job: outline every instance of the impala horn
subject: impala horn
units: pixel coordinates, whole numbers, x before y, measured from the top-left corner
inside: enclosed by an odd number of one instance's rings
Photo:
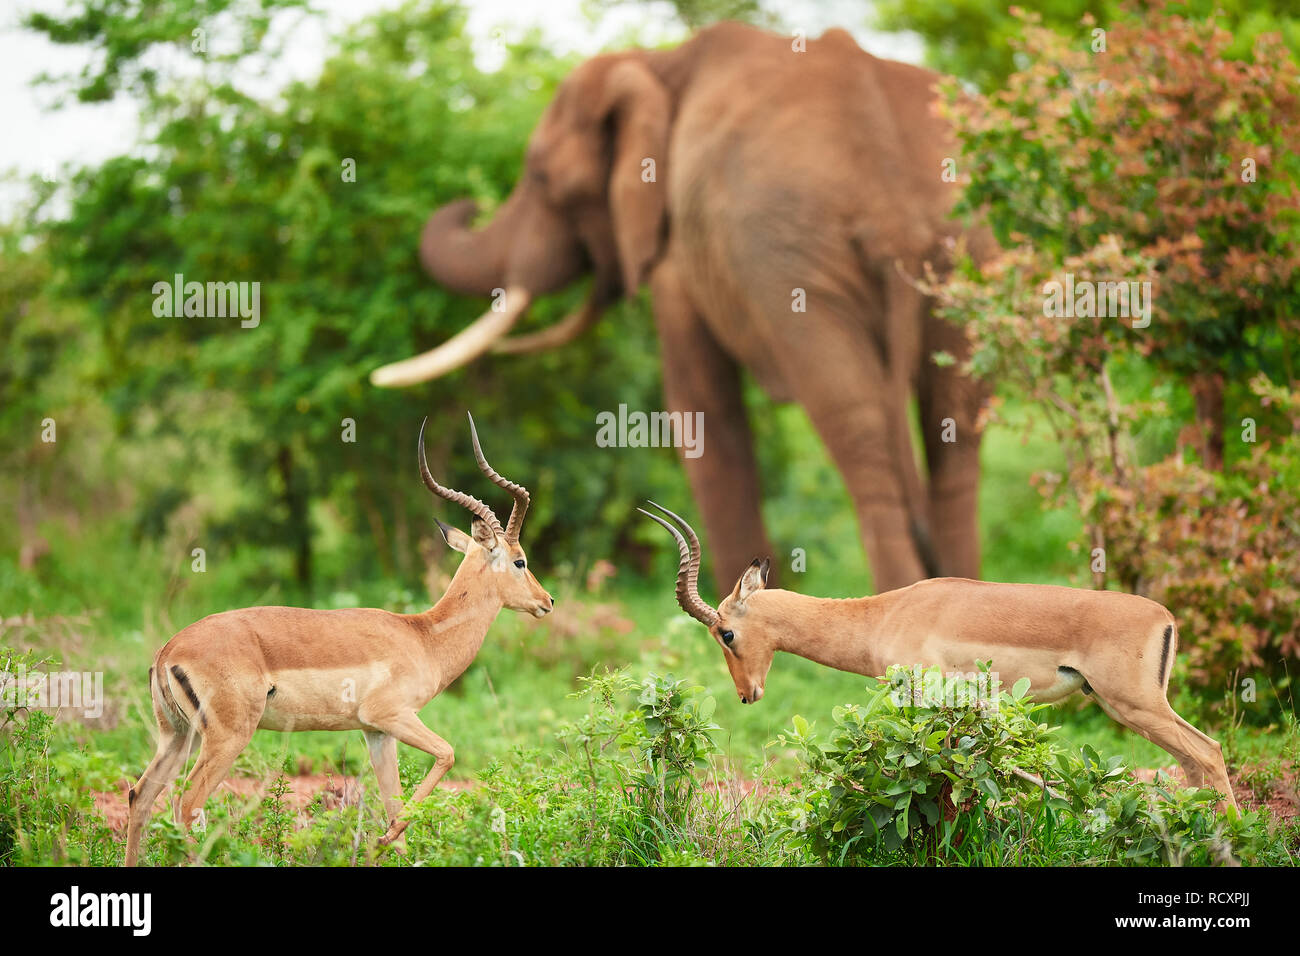
[[[660,517],[640,508],[636,509],[671,532],[678,543],[680,558],[676,589],[678,603],[687,614],[709,627],[713,626],[719,619],[718,612],[701,598],[698,591],[699,568],[702,555],[697,535],[686,521],[678,515],[652,501],[647,501],[648,504],[662,512],[679,525],[682,531]]]
[[[507,491],[515,499],[505,531],[506,541],[511,544],[518,543],[521,527],[530,503],[530,494],[524,486],[510,481],[495,471],[486,460],[482,450],[472,416],[468,413],[475,456],[480,469],[491,481]]]
[[[427,464],[423,438],[427,421],[427,415],[420,428],[418,443],[418,456],[421,475],[427,487],[436,495],[450,502],[463,506],[475,516],[484,521],[496,535],[504,537],[505,533],[497,517],[484,502],[465,493],[456,491],[440,484],[433,477]],[[477,439],[474,440],[477,448]]]

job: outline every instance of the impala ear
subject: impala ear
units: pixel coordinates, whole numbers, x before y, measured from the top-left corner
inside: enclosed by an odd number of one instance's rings
[[[493,551],[498,545],[498,539],[496,534],[487,522],[475,516],[471,523],[471,533],[474,541],[486,550]]]
[[[435,518],[438,527],[447,545],[457,552],[466,553],[471,541],[470,537],[458,529],[446,524],[439,519]]]
[[[752,594],[765,588],[770,565],[770,559],[761,561],[756,557],[742,574],[731,594],[733,606],[742,606]]]
[[[607,76],[601,107],[614,126],[614,151],[608,190],[609,200],[625,295],[632,298],[658,253],[666,206],[666,158],[671,110],[668,93],[658,78],[645,64],[634,59],[628,59],[612,68]]]

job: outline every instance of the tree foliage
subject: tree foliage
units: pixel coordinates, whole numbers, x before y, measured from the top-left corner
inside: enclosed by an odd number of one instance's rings
[[[138,150],[75,173],[62,195],[45,194],[24,225],[38,243],[24,254],[10,242],[5,260],[28,265],[7,275],[5,311],[19,341],[37,341],[32,306],[38,294],[57,304],[81,347],[11,352],[4,358],[0,387],[27,391],[25,415],[54,407],[51,396],[73,377],[103,405],[118,444],[150,449],[149,467],[128,477],[140,528],[165,529],[187,506],[201,513],[189,540],[223,553],[248,544],[290,561],[301,585],[312,581],[323,544],[334,542],[329,578],[372,568],[416,575],[419,539],[429,533],[428,497],[415,468],[415,434],[422,416],[431,414],[430,459],[441,480],[486,495],[469,451],[464,409],[473,409],[493,465],[535,491],[527,534],[539,561],[560,552],[581,562],[610,552],[636,501],[655,486],[682,484],[671,451],[593,454],[594,414],[619,402],[653,408],[659,392],[653,337],[642,305],[615,310],[579,347],[536,356],[490,359],[418,390],[383,391],[366,379],[375,366],[425,349],[468,324],[487,303],[453,297],[422,275],[416,257],[419,228],[435,205],[469,194],[490,209],[513,187],[532,125],[572,62],[556,58],[530,38],[511,48],[504,67],[489,73],[477,67],[460,6],[418,2],[370,18],[340,37],[320,76],[265,100],[242,94],[224,68],[145,76],[145,53],[156,43],[186,44],[191,23],[232,16],[249,41],[267,35],[263,18],[300,4],[187,4],[176,1],[142,25],[136,3],[84,4],[62,21],[36,17],[29,24],[59,38],[117,51],[99,73],[74,79],[79,93],[120,89],[139,97],[148,137]],[[154,287],[180,274],[186,282],[259,282],[261,322],[246,329],[238,318],[158,315]],[[545,325],[580,300],[578,288],[535,307],[532,322]],[[55,453],[72,456],[88,447],[64,442]],[[269,575],[285,567],[279,558],[262,568]],[[344,440],[346,421],[355,423],[355,441]],[[19,282],[29,272],[50,282]]]
[[[1022,48],[1014,42],[1021,32],[1017,6],[1001,0],[878,0],[874,7],[876,23],[884,30],[911,30],[925,39],[929,64],[941,72],[968,80],[985,90],[998,89],[1012,73],[1022,70],[1043,55],[1043,51]],[[1219,11],[1221,24],[1232,34],[1226,54],[1235,59],[1249,56],[1260,33],[1279,32],[1293,55],[1300,52],[1300,12],[1290,0],[1182,0],[1167,8],[1163,0],[1144,0],[1140,7],[1152,22],[1165,12],[1181,13],[1201,20]],[[1029,6],[1045,25],[1069,36],[1075,49],[1088,49],[1094,28],[1108,29],[1126,10],[1125,0],[1038,0]],[[1085,26],[1084,16],[1092,17]]]
[[[948,100],[969,179],[960,208],[986,216],[1005,252],[980,270],[970,265],[938,291],[947,316],[966,325],[974,343],[970,370],[1040,404],[1067,456],[1066,475],[1041,475],[1043,491],[1053,502],[1077,507],[1086,527],[1094,582],[1149,594],[1177,612],[1196,676],[1205,682],[1300,652],[1300,563],[1295,474],[1300,466],[1299,395],[1291,355],[1300,304],[1300,114],[1296,109],[1297,70],[1275,41],[1261,36],[1251,59],[1226,60],[1228,36],[1210,22],[1171,16],[1154,28],[1134,16],[1112,26],[1105,55],[1073,50],[1068,38],[1029,22],[1019,48],[1041,54],[1035,65],[1010,77],[1006,91],[975,99],[949,85]],[[1149,283],[1149,316],[1115,315],[1098,291],[1091,309],[1049,309],[1050,293],[1067,279],[1076,287]],[[1154,465],[1140,461],[1139,440],[1162,426],[1179,400],[1194,407],[1193,422]],[[1153,379],[1159,384],[1141,395],[1124,384]],[[1199,461],[1189,461],[1183,447],[1199,450]],[[1245,175],[1246,158],[1258,175]]]

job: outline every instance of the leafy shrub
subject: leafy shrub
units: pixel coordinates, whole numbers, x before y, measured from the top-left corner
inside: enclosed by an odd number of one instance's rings
[[[85,755],[59,732],[51,713],[17,706],[17,701],[7,692],[0,702],[0,866],[27,863],[89,865],[107,865],[116,851],[112,835],[101,818],[95,814],[87,783],[99,778],[86,767]],[[0,645],[0,682],[23,666],[28,672],[49,671],[56,663],[33,653],[20,653]]]
[[[1239,858],[1254,859],[1261,853],[1266,835],[1257,814],[1219,816],[1215,811],[1216,798],[1211,791],[1180,790],[1157,783],[1151,786],[1125,788],[1109,795],[1091,811],[1087,831],[1094,836],[1098,850],[1104,859],[1131,864],[1195,866],[1236,865]]]
[[[613,819],[613,836],[630,862],[645,864],[696,859],[712,823],[718,822],[719,795],[706,792],[699,775],[718,751],[710,734],[720,728],[710,720],[716,703],[701,688],[669,675],[648,674],[638,686],[621,670],[583,679],[583,689],[576,695],[593,701],[589,714],[562,729],[559,736],[591,776],[593,787],[614,786],[621,804]],[[622,708],[619,701],[631,691],[637,691],[635,709]]]
[[[1300,391],[1272,386],[1261,376],[1252,384],[1261,401],[1286,414],[1293,428],[1273,442],[1252,445],[1247,456],[1219,473],[1173,458],[1136,470],[1127,478],[1098,476],[1075,491],[1086,493],[1092,519],[1104,530],[1107,562],[1135,589],[1177,611],[1180,646],[1188,651],[1191,677],[1199,684],[1223,683],[1236,672],[1263,667],[1276,671],[1279,688],[1289,683],[1279,663],[1300,658]]]
[[[1237,61],[1223,58],[1231,39],[1214,21],[1167,15],[1154,26],[1131,14],[1107,25],[1105,52],[1090,52],[1076,40],[1039,28],[1028,14],[1022,48],[1035,63],[1010,77],[1006,91],[974,98],[949,85],[946,105],[961,143],[967,185],[959,207],[984,217],[1004,251],[991,261],[966,265],[936,291],[944,315],[965,326],[973,346],[967,370],[1039,405],[1066,458],[1066,473],[1036,476],[1048,504],[1076,508],[1086,529],[1092,583],[1149,595],[1175,611],[1196,682],[1225,684],[1232,671],[1276,664],[1300,653],[1300,481],[1300,386],[1291,357],[1300,302],[1300,116],[1296,93],[1300,72],[1275,37],[1258,37],[1253,54]],[[1148,326],[1101,311],[1048,309],[1046,282],[1150,283]],[[1168,397],[1185,404],[1193,419],[1161,461],[1139,461],[1140,439],[1172,417]],[[1124,377],[1166,380],[1155,399],[1125,399]],[[1226,445],[1225,422],[1242,419],[1242,442]],[[1200,452],[1194,463],[1182,445]]]
[[[1051,269],[1113,241],[1156,284],[1150,333],[1135,337],[1115,318],[1099,330],[1110,343],[1137,348],[1166,371],[1186,380],[1209,373],[1232,376],[1258,367],[1260,347],[1281,345],[1277,335],[1295,334],[1300,291],[1295,282],[1300,262],[1300,71],[1276,35],[1258,36],[1252,56],[1236,61],[1224,58],[1232,36],[1213,20],[1167,15],[1153,23],[1133,10],[1106,26],[1106,49],[1094,52],[1078,40],[1037,26],[1038,17],[1024,13],[1025,31],[1016,48],[1032,57],[1032,65],[1010,77],[1007,89],[986,97],[967,97],[955,83],[947,84],[947,108],[962,144],[966,185],[958,209],[983,213],[1003,249],[1021,249]]]
[[[627,772],[630,794],[646,813],[670,823],[683,823],[699,794],[699,780],[695,771],[709,767],[709,758],[718,752],[710,733],[720,729],[711,719],[715,706],[714,698],[702,695],[703,688],[672,677],[651,674],[642,682],[635,717],[625,722],[619,737],[620,748],[634,758]]]
[[[805,720],[795,716],[793,733],[778,740],[798,746],[806,765],[802,793],[785,815],[792,839],[826,864],[938,863],[989,864],[1092,862],[1140,864],[1221,864],[1256,858],[1264,849],[1266,830],[1258,814],[1216,816],[1213,791],[1174,791],[1163,785],[1134,784],[1117,756],[1103,762],[1090,746],[1072,754],[1036,715],[1048,705],[1031,703],[1023,679],[1013,690],[980,695],[978,683],[967,676],[934,674],[946,692],[935,702],[897,694],[899,670],[893,668],[889,684],[878,684],[865,705],[835,707],[830,741],[820,743]]]
[[[795,811],[794,830],[819,859],[832,864],[868,862],[905,847],[922,859],[941,856],[961,844],[974,832],[972,825],[998,827],[1019,814],[1021,796],[1035,788],[1025,775],[1050,769],[1055,752],[1047,741],[1048,728],[1031,716],[1038,708],[1024,702],[1028,681],[1020,683],[1011,695],[1000,691],[991,699],[979,699],[974,683],[961,676],[939,677],[946,692],[934,707],[915,703],[911,695],[899,693],[901,669],[891,667],[889,683],[879,684],[865,705],[838,706],[833,711],[835,728],[826,747],[817,742],[803,718],[795,716],[792,741],[802,752],[810,776],[802,807]],[[975,705],[960,703],[959,689],[970,691]]]
[[[590,674],[573,696],[588,703],[588,713],[563,725],[557,735],[562,749],[550,751],[517,750],[509,761],[490,766],[480,775],[481,787],[448,800],[441,794],[408,812],[414,821],[406,836],[413,860],[474,865],[687,865],[779,862],[795,852],[778,838],[774,811],[763,800],[753,800],[742,814],[706,776],[718,751],[710,734],[719,729],[712,721],[713,701],[702,689],[669,675],[650,674],[637,683],[623,669]]]
[[[1023,65],[1023,53],[1013,42],[1020,27],[1016,6],[1001,0],[878,0],[873,6],[878,26],[884,30],[913,32],[925,40],[927,63],[941,72],[956,75],[989,89],[1001,85],[1007,76]],[[1249,55],[1255,38],[1262,32],[1281,31],[1293,55],[1300,52],[1300,12],[1290,0],[1178,0],[1176,9],[1216,12],[1216,19],[1230,29],[1233,38],[1227,54],[1234,58]],[[1075,31],[1088,38],[1090,30],[1078,31],[1081,18],[1088,13],[1095,14],[1103,24],[1109,25],[1126,5],[1120,0],[1053,0],[1032,5],[1048,24],[1063,31]]]

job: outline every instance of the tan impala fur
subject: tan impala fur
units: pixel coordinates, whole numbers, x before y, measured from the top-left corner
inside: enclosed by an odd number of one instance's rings
[[[425,799],[454,762],[453,747],[421,722],[417,713],[466,670],[478,652],[494,619],[503,607],[541,617],[552,610],[554,601],[529,570],[517,536],[530,499],[527,491],[499,476],[484,459],[470,419],[477,462],[486,475],[516,499],[506,529],[483,502],[437,484],[425,465],[422,424],[419,442],[420,473],[433,493],[472,511],[472,536],[438,522],[448,546],[465,555],[444,596],[426,613],[406,615],[379,609],[318,610],[284,607],[256,607],[214,614],[181,630],[156,654],[150,673],[150,689],[160,733],[157,753],[130,794],[126,866],[136,865],[141,837],[159,793],[184,768],[194,733],[200,738],[200,752],[179,805],[180,822],[189,827],[256,731],[363,730],[389,820],[384,844],[399,839],[407,824],[397,818],[402,808],[396,746],[399,741],[434,756],[434,764],[412,796],[413,803]]]
[[[1236,808],[1220,745],[1179,716],[1167,702],[1167,685],[1177,647],[1175,618],[1166,608],[1146,598],[1126,593],[1044,585],[988,583],[961,578],[935,578],[874,596],[855,599],[823,599],[765,587],[769,562],[755,560],[715,611],[699,597],[697,582],[701,555],[697,536],[680,516],[651,503],[680,526],[681,531],[656,515],[641,511],[673,533],[681,554],[676,595],[683,610],[706,625],[722,650],[742,704],[760,700],[775,652],[785,651],[843,671],[881,678],[890,665],[937,667],[944,673],[976,671],[976,661],[989,661],[1004,686],[1028,677],[1033,699],[1053,703],[1079,690],[1094,696],[1110,716],[1170,753],[1184,768],[1189,786],[1211,786]]]

